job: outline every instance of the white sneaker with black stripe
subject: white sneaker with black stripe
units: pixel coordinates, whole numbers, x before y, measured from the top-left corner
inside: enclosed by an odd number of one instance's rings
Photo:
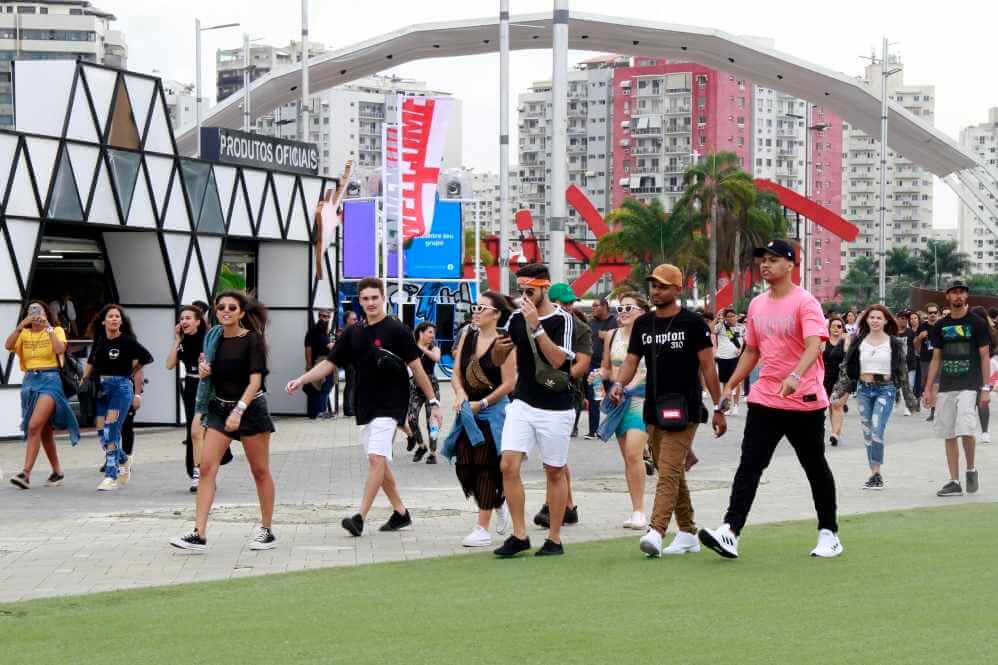
[[[703,545],[714,551],[721,556],[725,558],[734,559],[738,558],[738,538],[734,533],[726,522],[715,530],[705,529],[701,529],[698,534],[698,538]]]
[[[843,553],[844,549],[836,533],[826,529],[820,529],[817,544],[810,554],[812,557],[831,558],[837,557]]]
[[[249,550],[268,550],[276,548],[276,538],[270,528],[259,526],[253,537],[248,544]]]

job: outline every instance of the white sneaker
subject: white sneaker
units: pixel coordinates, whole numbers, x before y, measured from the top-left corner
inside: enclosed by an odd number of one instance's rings
[[[837,535],[831,531],[826,529],[821,529],[819,532],[818,542],[816,546],[810,553],[811,557],[833,558],[842,554],[844,549]]]
[[[734,416],[738,416],[739,414],[739,408],[737,404],[736,404],[731,407],[729,411],[729,415]]]
[[[908,417],[912,416],[910,409],[906,406],[904,406],[903,412],[903,416]]]
[[[97,491],[112,491],[117,490],[119,486],[117,481],[109,477],[105,477],[98,486]]]
[[[668,555],[680,555],[688,553],[698,553],[701,549],[701,545],[696,535],[683,531],[679,531],[669,546],[663,550],[663,554]]]
[[[189,489],[191,493],[196,493],[198,490],[200,479],[200,473],[199,468],[194,468]]]
[[[648,530],[646,534],[640,539],[639,544],[640,550],[650,557],[660,557],[662,553],[662,535],[656,530],[652,528]]]
[[[636,511],[631,514],[630,518],[623,523],[623,528],[643,531],[648,528],[648,524],[645,514],[640,512]]]
[[[462,540],[462,546],[471,548],[478,547],[486,547],[492,544],[491,536],[487,530],[478,525],[476,525],[472,531]]]
[[[986,444],[990,444],[991,442],[991,437],[989,432],[985,432],[980,435],[980,436],[978,440],[982,443]]]
[[[497,534],[503,535],[510,531],[512,526],[511,515],[509,510],[508,503],[504,502],[500,509],[498,509],[498,517],[495,529]]]
[[[723,557],[733,559],[738,558],[738,538],[732,531],[727,523],[720,525],[716,530],[712,530],[704,528],[699,531],[698,536],[700,542]]]

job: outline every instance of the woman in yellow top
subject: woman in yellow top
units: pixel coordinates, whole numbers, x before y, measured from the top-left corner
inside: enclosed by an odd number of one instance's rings
[[[78,443],[80,436],[78,423],[63,391],[59,371],[59,356],[65,353],[67,347],[65,333],[61,327],[53,327],[49,322],[45,304],[39,301],[30,301],[26,316],[6,339],[5,348],[16,353],[24,376],[21,389],[22,430],[27,441],[24,469],[10,480],[13,485],[26,490],[30,488],[30,475],[40,450],[43,446],[53,470],[46,483],[49,487],[63,484],[64,476],[58,457],[54,437],[54,429],[67,429],[73,446]]]

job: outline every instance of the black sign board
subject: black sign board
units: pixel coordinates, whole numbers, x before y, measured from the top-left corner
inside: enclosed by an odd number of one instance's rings
[[[201,131],[201,158],[207,160],[302,174],[317,175],[319,171],[319,154],[317,146],[313,144],[216,127],[204,127]]]

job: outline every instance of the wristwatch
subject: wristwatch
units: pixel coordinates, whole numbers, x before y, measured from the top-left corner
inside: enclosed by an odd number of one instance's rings
[[[54,327],[50,326],[48,326],[45,330],[46,333],[51,334],[53,331],[54,333]]]
[[[993,391],[993,385],[991,384],[987,384],[982,387],[982,391],[990,393]]]
[[[428,401],[428,403],[431,407],[440,405],[440,403],[438,399],[433,399]]]
[[[793,378],[799,382],[802,381],[802,375],[796,372],[792,372],[788,375]]]

